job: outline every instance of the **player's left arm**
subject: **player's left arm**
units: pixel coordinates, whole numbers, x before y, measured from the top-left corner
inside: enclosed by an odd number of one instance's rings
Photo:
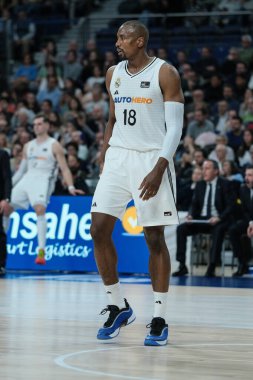
[[[184,98],[181,86],[180,76],[175,68],[169,64],[165,64],[160,68],[159,79],[160,87],[163,95],[166,130],[166,134],[164,140],[162,149],[160,153],[160,156],[154,168],[144,179],[141,184],[139,189],[142,190],[140,196],[144,201],[156,195],[161,183],[163,175],[168,166],[169,162],[173,157],[181,138],[183,125],[184,109]]]
[[[83,190],[76,189],[73,183],[73,178],[69,168],[67,164],[63,149],[61,145],[57,142],[55,142],[52,147],[53,153],[57,161],[62,173],[64,180],[68,186],[68,190],[71,195],[84,194]]]

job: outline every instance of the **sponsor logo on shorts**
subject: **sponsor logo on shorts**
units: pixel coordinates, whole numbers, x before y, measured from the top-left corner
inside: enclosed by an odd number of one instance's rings
[[[127,209],[123,217],[122,223],[123,227],[127,233],[136,235],[142,233],[143,229],[143,227],[138,225],[137,221],[137,217],[136,208],[133,206],[132,206],[128,208]]]
[[[172,212],[170,211],[165,211],[164,214],[164,216],[172,216]]]
[[[118,95],[119,93],[117,89],[114,93],[114,95]]]
[[[150,82],[148,81],[142,81],[140,85],[141,88],[149,88],[150,86]]]
[[[117,103],[136,103],[151,104],[153,102],[152,98],[138,97],[114,97],[114,102]]]
[[[95,201],[92,205],[92,207],[97,207],[97,205]]]

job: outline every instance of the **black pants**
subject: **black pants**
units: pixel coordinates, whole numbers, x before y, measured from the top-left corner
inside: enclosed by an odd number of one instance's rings
[[[243,265],[247,265],[249,260],[250,260],[251,254],[251,240],[247,235],[248,222],[243,220],[239,220],[231,226],[228,231],[230,240],[232,247],[234,256],[238,258],[238,262]]]
[[[228,227],[228,222],[220,222],[215,225],[211,225],[206,223],[183,223],[177,227],[177,247],[176,258],[181,264],[185,264],[186,258],[186,245],[188,236],[195,235],[201,233],[206,233],[211,235],[212,239],[209,255],[209,264],[216,265],[220,261],[221,255],[222,246],[225,234]]]
[[[6,266],[7,252],[7,239],[6,235],[4,231],[3,224],[3,217],[1,213],[0,216],[0,267],[4,267]]]

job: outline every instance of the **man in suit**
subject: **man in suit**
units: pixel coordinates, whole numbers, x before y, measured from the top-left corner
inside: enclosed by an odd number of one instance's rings
[[[198,182],[195,189],[189,213],[185,222],[177,227],[177,252],[176,257],[180,264],[178,269],[172,276],[183,276],[187,274],[188,270],[185,264],[186,256],[186,248],[187,236],[194,235],[200,233],[207,233],[211,235],[212,239],[209,255],[209,264],[205,276],[214,278],[216,265],[220,259],[222,245],[225,233],[231,220],[231,216],[235,203],[235,195],[228,180],[219,177],[219,171],[217,162],[209,159],[206,159],[203,165],[203,180]],[[199,223],[191,222],[193,219],[202,221]]]
[[[7,254],[7,249],[6,242],[7,244],[6,235],[3,225],[3,214],[8,207],[9,200],[10,200],[12,185],[11,174],[10,163],[10,159],[8,153],[4,150],[0,148],[0,276],[5,275],[5,269]]]
[[[245,174],[245,184],[241,186],[239,196],[242,214],[240,219],[235,222],[229,229],[228,233],[229,233],[230,240],[232,247],[234,256],[238,258],[238,267],[237,271],[232,275],[235,277],[240,277],[248,272],[248,262],[250,258],[251,254],[251,242],[250,238],[253,236],[253,165],[246,167]]]

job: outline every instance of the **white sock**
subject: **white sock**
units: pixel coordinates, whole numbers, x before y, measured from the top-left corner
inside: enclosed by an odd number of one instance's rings
[[[122,296],[120,283],[118,281],[118,283],[111,285],[104,285],[106,293],[107,293],[109,300],[109,304],[118,306],[120,309],[126,307],[123,296]]]
[[[10,221],[10,217],[8,216],[3,216],[3,227],[6,234],[7,234],[7,232],[9,228]]]
[[[38,216],[37,217],[37,221],[38,239],[38,248],[41,249],[45,249],[46,239],[47,226],[46,219],[45,215],[40,215]]]
[[[167,312],[167,306],[168,292],[163,293],[159,292],[154,292],[154,313],[153,317],[159,317],[165,319],[166,322]]]

